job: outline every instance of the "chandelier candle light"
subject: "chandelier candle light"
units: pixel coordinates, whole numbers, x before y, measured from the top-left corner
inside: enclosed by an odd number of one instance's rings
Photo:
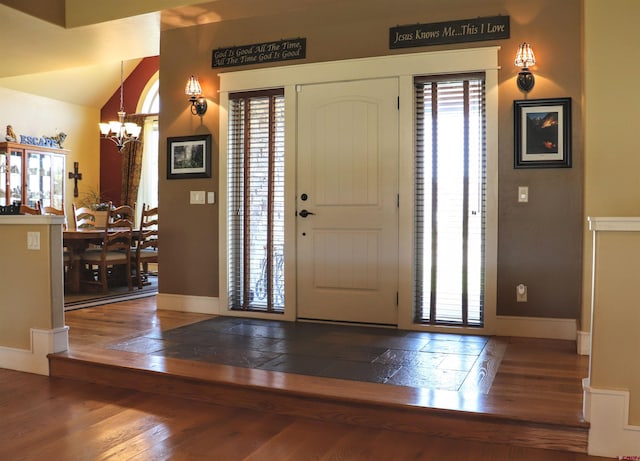
[[[130,142],[137,142],[142,128],[133,122],[124,122],[126,114],[124,110],[123,99],[123,61],[121,61],[121,68],[120,79],[121,83],[120,88],[120,109],[118,113],[118,121],[111,121],[107,123],[99,123],[100,130],[103,138],[113,141],[121,152],[126,144]]]

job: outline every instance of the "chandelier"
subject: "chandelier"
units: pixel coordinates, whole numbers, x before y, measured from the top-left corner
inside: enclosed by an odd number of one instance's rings
[[[124,110],[123,99],[123,61],[121,61],[121,68],[120,79],[121,83],[120,88],[120,109],[117,114],[118,116],[118,121],[111,121],[107,123],[99,123],[100,131],[103,138],[108,139],[115,143],[121,153],[127,143],[132,142],[137,142],[142,128],[135,123],[134,122],[124,122],[126,114]]]

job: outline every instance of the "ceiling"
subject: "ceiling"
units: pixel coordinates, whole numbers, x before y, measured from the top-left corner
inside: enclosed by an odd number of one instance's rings
[[[126,74],[130,73],[142,57],[157,55],[159,51],[160,13],[150,13],[134,17],[71,29],[67,29],[0,4],[0,14],[4,25],[0,32],[0,47],[2,51],[4,65],[0,66],[0,86],[20,91],[52,98],[80,105],[101,108],[119,86],[121,60],[127,61]]]
[[[120,86],[120,62],[124,61],[125,79],[143,57],[159,55],[160,30],[248,17],[266,16],[303,9],[313,4],[330,4],[341,0],[219,0],[204,3],[192,0],[155,0],[151,2],[132,2],[128,0],[103,0],[97,3],[84,0],[0,0],[0,17],[3,25],[0,29],[0,46],[3,64],[0,68],[0,86],[26,93],[34,94],[88,107],[101,108]],[[159,8],[167,8],[160,11],[148,11]]]

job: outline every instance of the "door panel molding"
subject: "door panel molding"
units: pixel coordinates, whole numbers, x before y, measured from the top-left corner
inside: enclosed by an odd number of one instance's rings
[[[396,199],[397,195],[398,142],[397,137],[398,116],[397,111],[398,84],[395,78],[304,85],[298,92],[298,197],[307,194],[307,198],[298,202],[299,209],[310,210],[315,214],[297,218],[297,270],[298,317],[319,320],[397,325],[397,252],[398,228]]]

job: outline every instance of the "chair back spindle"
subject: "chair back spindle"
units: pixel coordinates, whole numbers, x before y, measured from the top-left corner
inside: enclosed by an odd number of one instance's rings
[[[133,255],[138,288],[141,289],[148,280],[149,273],[148,268],[148,263],[158,263],[159,234],[158,225],[158,207],[149,208],[149,205],[143,204],[140,220],[137,243],[135,251],[135,255]]]

